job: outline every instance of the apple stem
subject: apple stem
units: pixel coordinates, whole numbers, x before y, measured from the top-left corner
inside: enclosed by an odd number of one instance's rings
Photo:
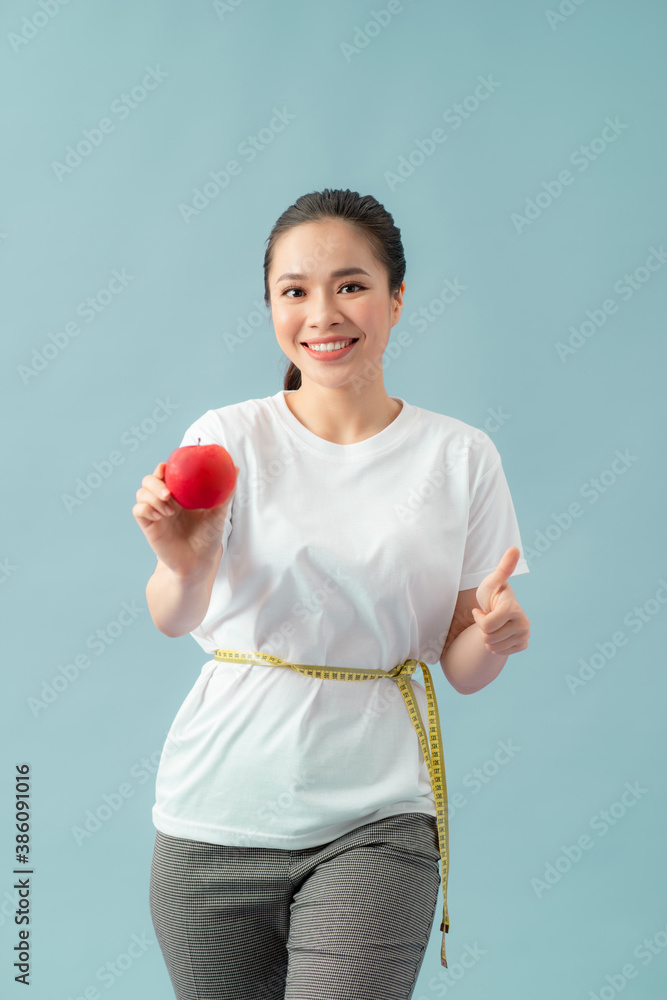
[[[198,441],[198,446],[200,443],[201,439],[199,436]]]

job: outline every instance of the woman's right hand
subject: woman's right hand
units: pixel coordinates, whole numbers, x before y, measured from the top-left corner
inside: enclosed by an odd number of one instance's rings
[[[239,466],[235,466],[237,474],[233,491],[225,503],[210,509],[186,509],[179,504],[167,488],[164,479],[166,463],[160,462],[153,473],[143,477],[141,488],[136,491],[137,502],[132,509],[132,513],[159,560],[180,576],[201,575],[208,571],[218,553],[221,543],[226,518],[238,481]]]

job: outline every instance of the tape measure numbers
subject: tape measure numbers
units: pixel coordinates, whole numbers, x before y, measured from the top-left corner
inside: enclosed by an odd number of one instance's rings
[[[441,747],[441,731],[435,692],[429,669],[423,661],[409,659],[388,671],[339,667],[324,667],[316,665],[290,663],[272,655],[253,651],[215,649],[213,656],[218,661],[286,667],[313,678],[354,681],[384,678],[391,678],[400,689],[418,737],[427,767],[435,802],[439,844],[442,869],[443,919],[439,929],[443,932],[441,951],[441,964],[446,968],[445,934],[450,930],[447,903],[448,857],[448,817],[446,779]],[[421,666],[427,698],[430,747],[410,680],[417,666]]]

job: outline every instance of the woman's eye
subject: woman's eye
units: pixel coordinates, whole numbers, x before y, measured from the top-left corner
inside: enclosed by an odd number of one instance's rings
[[[281,295],[289,297],[295,297],[293,296],[288,296],[287,292],[296,291],[302,292],[303,290],[297,286],[290,286],[283,291]],[[347,283],[341,287],[341,291],[343,288],[352,287],[358,289],[362,289],[366,288],[358,283],[351,282],[353,283]]]

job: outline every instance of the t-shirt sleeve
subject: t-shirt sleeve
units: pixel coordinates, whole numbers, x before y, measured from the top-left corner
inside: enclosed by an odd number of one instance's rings
[[[519,548],[521,556],[510,578],[530,571],[523,552],[518,524],[509,488],[499,456],[496,449],[492,466],[478,480],[470,502],[467,534],[459,590],[476,588],[488,574],[497,568],[498,563],[508,548],[515,546]]]
[[[197,445],[199,440],[202,445],[213,444],[218,444],[225,448],[224,442],[212,434],[210,429],[207,429],[207,423],[208,413],[193,422],[187,429],[184,434],[179,447]],[[224,551],[226,548],[228,539],[232,529],[232,520],[235,494],[227,511],[221,543]]]

